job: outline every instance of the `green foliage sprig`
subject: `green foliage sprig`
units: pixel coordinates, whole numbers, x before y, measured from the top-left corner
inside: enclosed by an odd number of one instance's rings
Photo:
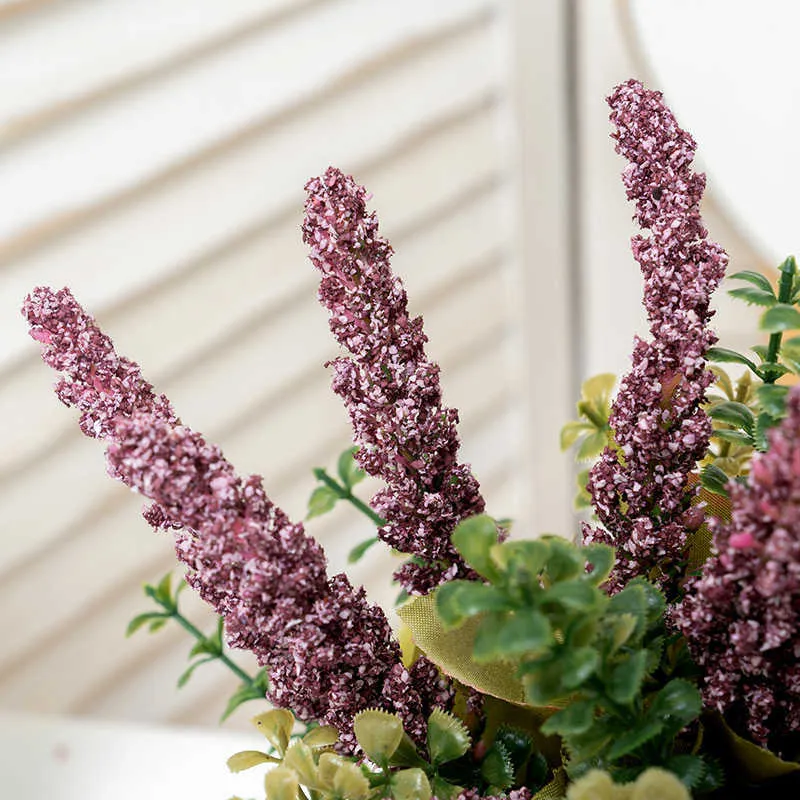
[[[529,705],[558,708],[542,726],[542,733],[559,735],[563,739],[570,776],[577,777],[593,767],[603,769],[622,782],[632,780],[648,766],[661,766],[677,775],[686,785],[702,793],[718,786],[719,774],[702,756],[684,752],[680,732],[697,721],[702,707],[700,693],[691,681],[685,649],[664,628],[665,598],[655,586],[639,578],[611,598],[600,587],[610,573],[614,558],[613,548],[598,544],[580,548],[558,537],[498,543],[496,522],[487,516],[477,516],[460,524],[452,536],[457,550],[487,582],[451,581],[436,590],[436,608],[443,625],[453,628],[476,616],[481,619],[474,636],[473,657],[476,662],[505,661],[517,668]]]
[[[260,670],[255,676],[251,676],[237,665],[226,653],[222,639],[223,621],[220,617],[213,632],[207,636],[179,611],[179,595],[186,587],[185,581],[180,580],[173,591],[171,573],[167,573],[156,585],[145,584],[143,588],[145,595],[154,601],[161,610],[144,612],[133,618],[128,624],[126,636],[130,636],[140,629],[146,626],[150,632],[156,632],[162,628],[172,619],[194,637],[195,642],[189,653],[190,665],[179,677],[177,683],[179,688],[184,687],[198,667],[215,661],[223,664],[240,679],[241,684],[230,698],[221,718],[223,722],[242,704],[250,700],[263,700],[268,689],[267,669]]]

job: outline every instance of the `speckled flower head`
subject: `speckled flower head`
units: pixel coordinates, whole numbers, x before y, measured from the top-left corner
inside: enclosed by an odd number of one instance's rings
[[[612,590],[638,574],[653,578],[668,588],[678,579],[688,531],[684,517],[690,497],[687,488],[687,477],[707,450],[711,429],[710,421],[700,407],[713,376],[706,368],[705,353],[717,338],[707,325],[714,312],[708,308],[711,295],[723,277],[727,256],[720,246],[708,240],[699,209],[706,178],[691,169],[696,145],[691,135],[681,129],[659,93],[647,90],[633,79],[617,88],[609,99],[617,151],[630,162],[622,174],[628,197],[636,202],[636,220],[650,235],[636,235],[631,246],[644,276],[644,299],[652,339],[635,341],[631,370],[623,379],[609,418],[619,450],[607,449],[590,473],[589,488],[596,513],[605,528],[584,527],[584,541],[601,541],[617,547],[618,562],[611,584]]]
[[[363,589],[355,590],[343,574],[328,578],[325,556],[320,546],[268,499],[259,476],[241,479],[217,447],[177,420],[166,398],[156,396],[137,365],[115,354],[113,345],[67,291],[56,292],[41,288],[27,299],[24,308],[48,364],[67,373],[58,385],[59,398],[80,409],[83,432],[106,440],[109,473],[155,503],[144,515],[153,526],[175,529],[177,555],[189,568],[186,581],[224,617],[229,644],[254,651],[260,663],[270,667],[270,698],[277,704],[291,707],[299,718],[335,725],[341,732],[344,747],[353,746],[352,719],[357,712],[371,706],[404,713],[413,732],[423,730],[425,717],[416,716],[434,703],[446,705],[450,696],[426,673],[412,674],[405,698],[398,698],[395,683],[401,655],[383,610],[368,603]]]
[[[406,292],[390,266],[391,246],[378,233],[377,216],[366,211],[366,190],[332,167],[323,176],[309,181],[303,236],[310,249],[311,261],[321,273],[319,298],[330,312],[330,327],[337,340],[352,355],[333,360],[333,389],[344,398],[354,429],[354,442],[359,445],[357,460],[367,473],[382,478],[386,487],[372,499],[372,506],[388,521],[378,535],[395,549],[419,557],[396,575],[411,593],[425,593],[446,579],[469,574],[449,538],[458,521],[484,510],[484,502],[469,466],[458,462],[457,411],[443,406],[438,367],[426,359],[422,319],[408,316]]]
[[[687,639],[694,658],[705,671],[703,690],[705,702],[745,726],[756,741],[775,746],[783,735],[800,731],[800,522],[800,389],[794,389],[789,396],[787,418],[769,434],[769,451],[754,456],[746,485],[730,482],[732,517],[729,523],[717,523],[714,532],[715,555],[706,562],[701,577],[691,583],[674,618]]]

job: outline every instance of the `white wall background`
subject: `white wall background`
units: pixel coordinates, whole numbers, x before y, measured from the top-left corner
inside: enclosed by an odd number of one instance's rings
[[[557,450],[557,430],[571,413],[574,391],[583,373],[624,369],[638,315],[639,277],[628,251],[631,215],[620,184],[603,99],[614,83],[653,68],[638,56],[623,4],[602,0],[225,0],[105,0],[101,2],[61,1],[0,4],[0,546],[0,602],[6,621],[0,649],[0,708],[151,721],[212,725],[236,681],[214,668],[201,671],[181,693],[173,689],[189,645],[179,629],[121,640],[127,620],[146,606],[139,587],[174,564],[170,544],[139,519],[139,501],[105,477],[99,444],[80,437],[73,416],[51,395],[52,374],[43,366],[17,312],[24,294],[37,284],[68,285],[190,424],[221,444],[240,472],[262,472],[272,497],[297,519],[303,516],[315,465],[331,465],[350,439],[345,417],[321,364],[335,353],[299,235],[304,181],[334,162],[369,186],[415,310],[425,315],[431,356],[441,363],[447,402],[461,410],[464,453],[481,481],[492,513],[520,517],[520,530],[572,533],[570,464]],[[349,548],[369,533],[369,526],[343,508],[312,526],[338,571]],[[349,573],[378,599],[390,604],[392,557],[376,549]],[[757,254],[712,205],[709,219],[741,269],[764,266]],[[184,595],[193,618],[209,619],[199,603]],[[731,314],[720,322],[725,334],[740,324]]]

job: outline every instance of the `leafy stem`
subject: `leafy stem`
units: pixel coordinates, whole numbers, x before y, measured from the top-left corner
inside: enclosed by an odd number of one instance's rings
[[[780,266],[781,275],[778,290],[778,304],[790,304],[792,300],[793,288],[796,269],[796,263],[794,257],[790,256]],[[771,334],[768,343],[767,351],[765,357],[765,363],[777,364],[783,332],[779,330]],[[775,372],[768,371],[763,377],[764,383],[774,383],[779,375]]]
[[[312,472],[316,478],[333,492],[334,492],[338,499],[346,500],[362,513],[368,517],[376,526],[381,527],[386,526],[386,521],[358,497],[354,495],[349,487],[339,482],[328,474],[324,468],[317,468]]]

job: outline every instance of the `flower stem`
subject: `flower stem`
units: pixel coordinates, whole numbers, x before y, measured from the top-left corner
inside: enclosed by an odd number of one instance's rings
[[[796,270],[796,262],[794,256],[790,256],[778,267],[781,272],[778,295],[778,302],[784,304],[790,303]],[[765,362],[776,364],[783,333],[779,331],[772,334],[769,339]],[[764,383],[774,383],[779,375],[773,372],[768,372],[764,378]]]
[[[341,498],[349,502],[357,509],[368,517],[373,523],[379,527],[383,527],[387,524],[386,521],[365,503],[357,497],[345,486],[334,479],[323,469],[315,470],[315,476],[333,491]]]

